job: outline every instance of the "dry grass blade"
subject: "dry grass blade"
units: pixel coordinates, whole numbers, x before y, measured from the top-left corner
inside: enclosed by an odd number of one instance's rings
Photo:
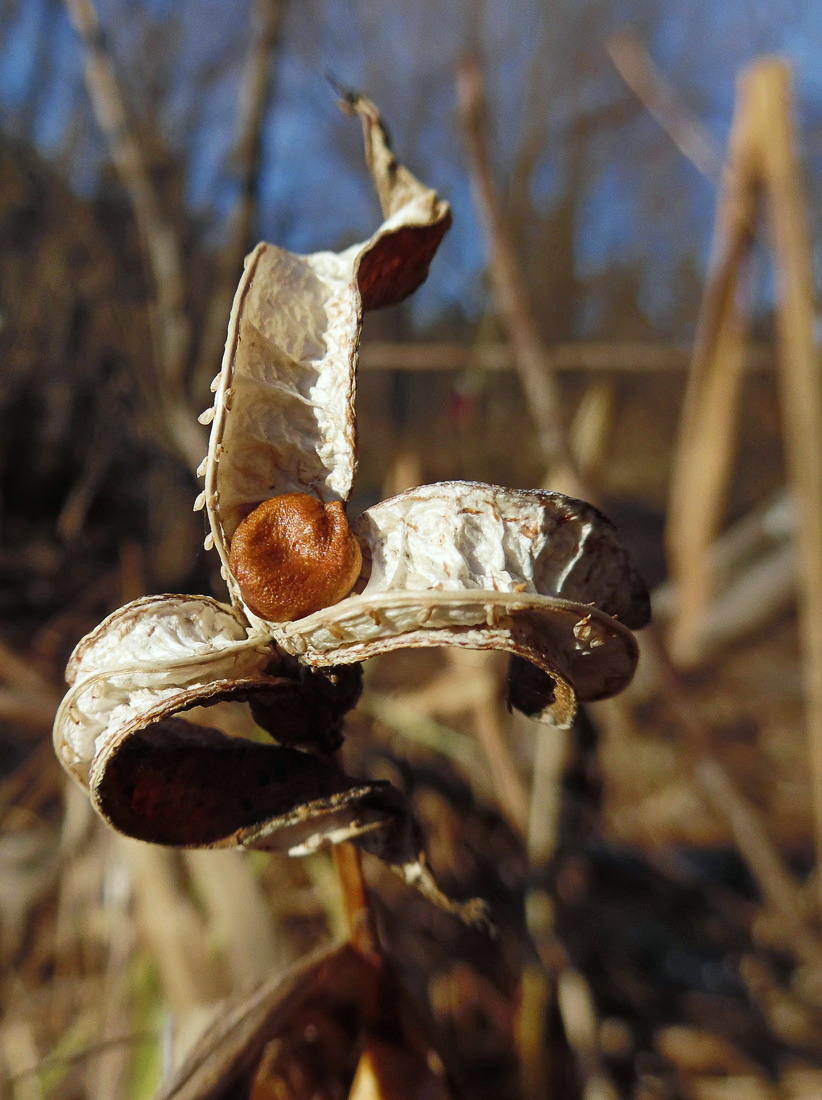
[[[718,533],[729,480],[737,432],[737,409],[742,370],[746,320],[739,301],[741,270],[750,245],[757,198],[755,148],[755,123],[745,97],[740,94],[731,136],[724,184],[718,207],[714,246],[715,264],[704,295],[683,411],[670,491],[666,539],[670,570],[676,584],[677,604],[671,631],[671,648],[676,657],[691,661],[699,645],[699,633],[712,588],[709,572],[709,550]]]
[[[713,599],[700,624],[698,648],[678,655],[678,666],[685,669],[705,667],[710,660],[755,634],[789,606],[796,590],[796,554],[793,544],[784,543],[768,551],[751,564]],[[657,622],[662,623],[671,616],[676,605],[676,596],[673,587],[667,584],[654,593],[653,604]],[[653,671],[645,666],[636,685],[637,692],[641,691],[641,681],[647,683]]]
[[[282,1027],[292,1013],[321,978],[323,971],[337,961],[340,950],[336,945],[312,955],[284,975],[277,975],[239,1005],[221,1014],[216,1023],[200,1039],[183,1066],[159,1089],[156,1100],[208,1100],[225,1094],[225,1090],[244,1072],[248,1072],[257,1062],[267,1041]]]
[[[822,448],[822,380],[815,338],[814,284],[793,121],[793,108],[789,71],[783,62],[766,59],[749,69],[743,81],[757,119],[761,141],[762,169],[769,199],[769,218],[779,285],[777,316],[785,442],[789,473],[796,500],[798,519],[797,539],[800,583],[800,624],[804,653],[804,675],[814,799],[817,861],[822,860]]]
[[[204,1004],[215,1001],[226,994],[225,974],[208,949],[205,922],[184,889],[180,868],[180,853],[118,836],[113,840],[129,868],[135,900],[136,920],[142,936],[151,947],[171,1006],[180,1016],[183,1023]]]
[[[183,853],[183,858],[192,877],[199,897],[206,910],[211,933],[219,939],[230,976],[232,988],[239,991],[256,987],[264,975],[283,970],[293,959],[293,950],[284,927],[277,927],[247,853],[236,851],[189,850]]]
[[[708,660],[754,634],[788,607],[796,588],[795,551],[793,541],[795,526],[794,509],[786,491],[781,489],[772,497],[754,508],[720,535],[710,549],[708,568],[717,591],[703,618],[697,651],[680,657],[679,667],[703,667]],[[675,585],[667,580],[655,589],[652,595],[655,622],[659,625],[667,623],[674,615],[676,603]],[[629,690],[635,700],[651,689],[655,675],[651,664],[647,661],[639,665],[638,673]]]

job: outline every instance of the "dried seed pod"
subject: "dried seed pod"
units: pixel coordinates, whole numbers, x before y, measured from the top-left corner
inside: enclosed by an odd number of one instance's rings
[[[526,676],[524,663],[515,662],[510,675],[510,702],[534,717],[565,729],[572,723],[577,700],[588,701],[616,694],[632,679],[638,648],[629,627],[639,627],[649,619],[648,594],[610,522],[591,506],[556,493],[516,490],[469,482],[450,482],[418,487],[369,508],[353,525],[369,564],[363,592],[299,621],[271,628],[279,647],[314,666],[363,660],[400,648],[441,645],[505,650],[535,666],[534,674]]]
[[[269,639],[248,634],[245,620],[232,608],[204,596],[165,595],[144,597],[115,611],[78,644],[67,666],[69,689],[57,713],[53,734],[58,758],[74,777],[87,786],[89,763],[109,746],[130,732],[192,705],[201,705],[235,687],[270,682],[269,667],[273,657]]]
[[[136,601],[110,616],[77,647],[67,671],[70,688],[54,723],[57,755],[108,822],[130,836],[176,846],[283,848],[296,855],[350,839],[379,857],[435,903],[473,923],[485,920],[480,902],[452,903],[441,894],[428,869],[418,833],[402,795],[385,782],[358,781],[341,772],[336,761],[297,748],[328,753],[338,743],[342,716],[358,695],[358,675],[336,668],[401,645],[447,644],[505,648],[533,662],[548,675],[549,718],[567,726],[575,703],[573,676],[588,693],[616,690],[630,676],[637,653],[629,632],[603,612],[589,613],[586,601],[612,603],[576,575],[575,554],[592,563],[584,545],[569,543],[570,555],[555,591],[570,598],[543,597],[544,583],[518,567],[481,566],[471,551],[473,499],[457,500],[461,490],[432,488],[421,516],[385,516],[349,532],[341,503],[349,500],[356,468],[355,382],[362,312],[399,302],[419,285],[450,222],[449,206],[395,162],[374,106],[361,98],[351,104],[363,121],[368,159],[386,219],[370,240],[341,252],[299,256],[263,243],[249,255],[233,306],[222,369],[212,386],[214,404],[200,419],[212,425],[207,458],[197,471],[206,481],[196,507],[206,506],[210,529],[205,545],[217,549],[233,607],[205,597],[163,596]],[[441,570],[416,549],[388,537],[444,509],[459,555],[467,555],[464,575],[450,575],[450,556]],[[201,707],[248,703],[263,726],[284,744],[265,744],[201,724]],[[247,558],[261,565],[278,539],[288,551],[258,592],[246,582]],[[344,599],[362,572],[361,543],[370,556],[370,595]],[[295,519],[270,521],[288,495],[300,502]],[[295,663],[330,670],[325,690],[323,672],[296,673]],[[391,548],[375,556],[384,526]],[[483,504],[500,519],[501,498]],[[510,533],[503,517],[498,535],[507,547]],[[495,542],[482,521],[483,548]],[[607,669],[601,656],[613,650]]]
[[[402,819],[406,811],[401,795],[384,781],[364,782],[347,776],[331,761],[295,749],[228,736],[215,728],[193,724],[173,715],[135,731],[107,747],[90,771],[92,802],[103,818],[126,836],[175,847],[250,847],[281,851],[310,850],[386,829],[395,834],[394,816]],[[413,863],[420,858],[418,850],[405,849],[400,858]]]
[[[275,622],[292,621],[336,603],[350,592],[360,574],[362,559],[359,543],[349,529],[342,503],[335,500],[326,504],[306,493],[289,493],[272,498],[259,505],[239,524],[231,540],[229,566],[248,608],[262,619]]]
[[[228,566],[229,544],[241,520],[261,501],[279,494],[304,491],[325,500],[349,500],[357,464],[355,397],[358,351],[363,312],[400,302],[423,281],[440,242],[452,222],[448,204],[400,165],[389,149],[376,107],[361,97],[350,105],[363,121],[367,158],[386,219],[370,238],[339,253],[324,251],[302,256],[263,242],[249,254],[233,303],[222,367],[215,386],[214,415],[205,470],[205,500],[214,546],[224,566],[232,602],[250,615],[253,627],[263,625],[246,605]]]

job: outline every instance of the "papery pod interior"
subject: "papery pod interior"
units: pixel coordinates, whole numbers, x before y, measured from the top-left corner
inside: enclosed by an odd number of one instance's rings
[[[54,726],[58,756],[78,781],[89,788],[93,804],[112,826],[131,837],[172,846],[250,846],[285,849],[360,835],[405,812],[397,795],[384,783],[363,783],[346,776],[332,761],[279,744],[226,735],[216,728],[182,719],[182,714],[227,703],[251,703],[269,730],[286,742],[308,744],[338,739],[341,714],[335,712],[335,686],[271,673],[282,670],[269,640],[248,636],[245,623],[235,610],[206,597],[167,596],[142,598],[112,614],[78,645],[68,665],[71,685]],[[357,686],[344,682],[339,690],[341,713],[356,700]]]
[[[363,547],[364,565],[360,593],[295,622],[271,626],[279,646],[320,667],[328,661],[360,661],[398,648],[441,645],[501,649],[535,665],[544,678],[527,675],[529,703],[520,684],[525,673],[519,662],[512,665],[511,701],[532,715],[567,729],[573,719],[577,698],[587,701],[615,694],[631,680],[637,660],[636,641],[627,626],[644,625],[649,615],[648,595],[611,523],[592,506],[556,493],[513,490],[471,482],[450,482],[416,488],[368,509],[352,526]]]
[[[477,482],[453,481],[416,487],[369,508],[352,526],[364,549],[366,582],[363,595],[400,590],[476,590],[538,594],[592,605],[631,628],[645,626],[649,617],[648,593],[612,523],[593,506],[557,492],[509,489]]]
[[[271,662],[273,653],[269,638],[249,636],[246,620],[229,606],[204,596],[167,595],[144,597],[115,611],[77,645],[67,667],[69,689],[57,713],[54,728],[55,749],[63,765],[84,784],[90,762],[126,729],[159,720],[199,700],[205,701],[235,682],[259,679]]]
[[[451,220],[447,204],[398,165],[388,147],[376,108],[361,97],[352,106],[362,117],[369,164],[387,218],[371,239],[339,253],[321,252],[303,257],[263,242],[249,256],[234,301],[221,371],[214,383],[215,401],[203,420],[213,420],[207,457],[204,464],[205,490],[197,504],[206,506],[211,530],[209,541],[217,547],[233,601],[242,605],[242,597],[228,567],[229,542],[239,522],[261,501],[286,492],[306,492],[324,501],[349,499],[356,466],[355,381],[362,311],[396,303],[412,292],[425,277],[432,257]]]

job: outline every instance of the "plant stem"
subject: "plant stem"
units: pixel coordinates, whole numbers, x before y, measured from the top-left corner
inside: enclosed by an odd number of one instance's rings
[[[381,948],[377,929],[362,869],[361,852],[353,843],[348,842],[335,846],[333,850],[335,864],[340,884],[351,943],[363,954],[372,958],[381,957]]]

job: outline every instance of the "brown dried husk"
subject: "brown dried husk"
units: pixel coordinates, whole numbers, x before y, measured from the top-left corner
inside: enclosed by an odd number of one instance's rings
[[[321,252],[303,256],[261,242],[249,256],[233,304],[222,368],[214,383],[215,403],[202,419],[213,422],[204,472],[206,485],[201,500],[207,510],[213,542],[221,558],[232,601],[243,607],[242,598],[228,567],[228,547],[233,532],[246,514],[265,499],[287,492],[307,492],[324,501],[349,499],[356,469],[355,387],[362,312],[400,302],[426,278],[431,259],[451,222],[449,206],[397,163],[388,147],[376,108],[363,98],[353,105],[362,117],[368,160],[386,218],[372,238],[341,253]]]
[[[220,555],[233,606],[204,597],[152,596],[119,609],[78,645],[67,670],[70,688],[55,722],[55,744],[62,763],[90,792],[95,807],[111,824],[133,836],[175,846],[251,846],[301,852],[353,838],[447,908],[425,865],[416,829],[400,794],[385,783],[362,782],[345,775],[327,754],[353,696],[348,685],[325,694],[300,681],[286,653],[306,666],[333,669],[402,647],[441,645],[508,650],[514,657],[509,685],[512,704],[563,729],[571,724],[578,699],[596,699],[620,690],[632,676],[638,652],[629,628],[647,620],[647,595],[610,523],[590,506],[557,494],[508,490],[472,482],[451,482],[415,489],[369,509],[352,527],[363,551],[363,571],[352,594],[335,605],[290,623],[270,624],[251,613],[229,568],[229,542],[241,519],[263,500],[287,492],[307,492],[324,501],[349,499],[356,468],[355,381],[362,312],[399,301],[418,287],[451,220],[448,206],[395,161],[374,105],[360,98],[351,105],[362,119],[368,160],[386,219],[369,241],[342,252],[300,256],[260,243],[249,257],[235,298],[221,372],[214,381],[215,405],[200,419],[213,424],[198,507],[207,507],[211,544]],[[180,713],[229,701],[248,702],[282,744],[258,743],[182,719]],[[481,920],[480,908],[470,902],[459,915]],[[296,750],[294,746],[325,750],[323,758]]]
[[[310,845],[313,836],[355,837],[403,811],[385,783],[368,784],[352,780],[328,761],[288,747],[233,737],[177,717],[183,712],[228,701],[249,702],[266,711],[270,730],[280,716],[289,742],[310,743],[314,732],[310,725],[318,714],[333,727],[333,686],[326,690],[319,710],[312,705],[318,687],[283,674],[270,641],[250,638],[236,610],[205,597],[165,596],[143,598],[116,611],[78,645],[68,664],[71,686],[58,712],[54,733],[57,754],[71,774],[89,790],[94,805],[108,822],[127,835],[172,846],[245,846],[286,848]],[[346,710],[353,696],[347,683],[341,691],[340,708]]]

